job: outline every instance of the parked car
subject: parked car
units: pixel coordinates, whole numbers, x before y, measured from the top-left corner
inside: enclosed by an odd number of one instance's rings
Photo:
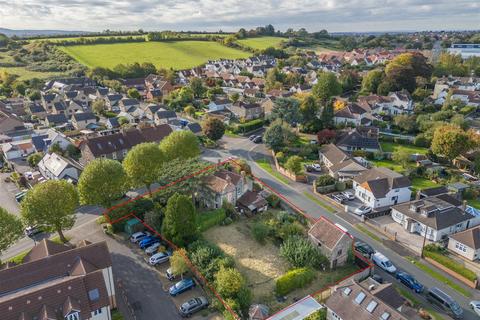
[[[331,197],[334,201],[338,203],[343,204],[345,201],[344,197],[339,194],[335,194],[331,196]]]
[[[380,252],[376,252],[372,257],[373,262],[377,265],[382,269],[390,273],[395,273],[397,269],[396,268],[391,262],[388,258],[381,253]]]
[[[321,172],[322,170],[321,165],[317,163],[316,163],[312,164],[312,166],[313,170],[317,172]]]
[[[159,247],[161,246],[161,242],[155,242],[155,243],[145,249],[145,253],[148,255],[152,255],[156,253],[157,252]]]
[[[149,264],[151,265],[155,265],[163,263],[168,261],[170,257],[167,252],[161,252],[153,255],[149,258]]]
[[[428,291],[426,295],[427,299],[430,303],[434,304],[441,308],[456,319],[461,319],[463,316],[463,309],[459,306],[457,302],[447,294],[438,288],[436,287],[431,287]]]
[[[404,285],[413,290],[417,293],[419,293],[423,292],[424,287],[415,278],[409,274],[405,272],[398,272],[396,275],[396,279],[403,283]]]
[[[354,246],[355,250],[361,254],[369,259],[371,258],[371,257],[375,252],[375,250],[368,244],[360,241],[356,241],[354,244]]]
[[[186,278],[178,282],[169,288],[169,291],[170,295],[175,296],[182,293],[195,287],[195,285],[196,285],[194,280],[190,278]]]
[[[260,136],[256,136],[258,137],[255,137],[252,141],[257,144],[261,143],[262,141],[262,137]]]
[[[249,138],[249,140],[253,141],[257,136],[258,135],[251,135]]]
[[[480,301],[471,301],[469,304],[472,309],[475,313],[476,315],[480,316]]]
[[[27,226],[24,231],[25,235],[29,237],[33,237],[35,235],[43,232],[43,230],[38,226]]]
[[[179,311],[181,316],[184,317],[190,317],[192,314],[197,312],[208,307],[209,303],[207,299],[204,297],[200,296],[200,297],[193,298],[185,302],[180,306]]]
[[[143,231],[142,232],[138,232],[134,233],[130,236],[130,240],[132,243],[136,243],[140,241],[144,238],[151,235],[149,232]]]
[[[308,164],[305,164],[304,166],[306,171],[309,172],[313,172],[314,170],[312,166]]]
[[[348,191],[344,191],[343,193],[342,191],[342,195],[347,199],[350,200],[354,200],[355,198],[354,194],[352,192]]]
[[[370,213],[372,210],[372,208],[368,206],[361,206],[357,208],[354,211],[355,214],[361,216]]]
[[[160,239],[153,237],[149,237],[145,239],[144,239],[141,241],[139,247],[143,250],[152,245],[158,242],[160,242]]]

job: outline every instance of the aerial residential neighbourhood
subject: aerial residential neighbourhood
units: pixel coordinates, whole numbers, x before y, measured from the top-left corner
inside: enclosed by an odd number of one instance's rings
[[[247,2],[216,3],[203,0],[176,3],[124,1],[32,2],[2,3],[0,26],[0,320],[171,320],[187,318],[198,320],[341,320],[480,319],[480,40],[478,3],[468,0],[452,3],[381,2],[353,3]]]

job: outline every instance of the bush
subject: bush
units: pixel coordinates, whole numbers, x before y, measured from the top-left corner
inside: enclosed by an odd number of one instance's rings
[[[221,208],[219,209],[210,211],[197,214],[197,223],[198,229],[201,233],[202,232],[214,226],[219,224],[226,219],[226,214],[225,209]]]
[[[302,160],[302,158],[298,156],[292,156],[290,157],[289,157],[285,164],[285,168],[289,171],[296,175],[299,175],[303,173]]]
[[[252,234],[255,240],[261,244],[265,244],[267,236],[268,236],[269,232],[269,227],[262,222],[256,222],[253,226],[252,230]]]
[[[315,181],[315,185],[318,187],[327,186],[335,184],[335,182],[336,180],[332,177],[328,175],[320,175]]]
[[[230,217],[228,217],[224,219],[222,223],[222,225],[229,225],[233,223],[233,219]]]
[[[344,191],[346,188],[346,183],[341,181],[337,181],[339,182],[336,182],[335,187],[337,191]]]
[[[256,119],[245,123],[237,125],[234,130],[235,133],[246,133],[262,127],[264,123],[265,122],[261,119]]]
[[[274,194],[270,194],[266,199],[268,203],[268,205],[272,208],[276,208],[280,205],[280,201],[281,201],[279,197],[278,196]]]
[[[298,288],[302,288],[309,284],[314,280],[315,276],[315,272],[308,268],[300,268],[294,269],[289,271],[285,274],[280,277],[276,280],[276,289],[275,287],[276,294],[282,296],[287,294]]]
[[[298,268],[307,267],[318,268],[322,266],[327,264],[327,258],[322,255],[312,244],[307,238],[298,235],[294,235],[286,239],[280,248],[280,255],[286,259],[292,266]]]
[[[477,277],[476,273],[468,269],[462,265],[458,263],[449,257],[445,255],[445,249],[431,244],[424,247],[424,255],[434,260],[449,269],[455,272],[471,281],[476,281]]]
[[[430,140],[426,138],[424,134],[418,134],[413,141],[413,144],[418,147],[429,147],[431,142]]]

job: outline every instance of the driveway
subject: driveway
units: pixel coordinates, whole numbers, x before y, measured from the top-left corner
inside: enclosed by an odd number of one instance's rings
[[[17,187],[14,182],[5,182],[4,180],[12,174],[10,173],[0,173],[0,206],[8,211],[13,214],[19,214],[20,210],[19,204],[16,201],[14,195],[21,191]]]

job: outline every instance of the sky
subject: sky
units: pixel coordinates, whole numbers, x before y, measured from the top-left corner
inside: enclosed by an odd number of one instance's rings
[[[277,29],[284,30],[290,27],[296,29],[303,27],[310,31],[326,29],[330,32],[393,31],[449,30],[480,29],[480,1],[476,0],[288,0],[107,0],[0,0],[0,27],[14,29],[53,29],[91,31],[114,30],[160,30],[237,31],[240,27],[249,28],[271,24]]]

